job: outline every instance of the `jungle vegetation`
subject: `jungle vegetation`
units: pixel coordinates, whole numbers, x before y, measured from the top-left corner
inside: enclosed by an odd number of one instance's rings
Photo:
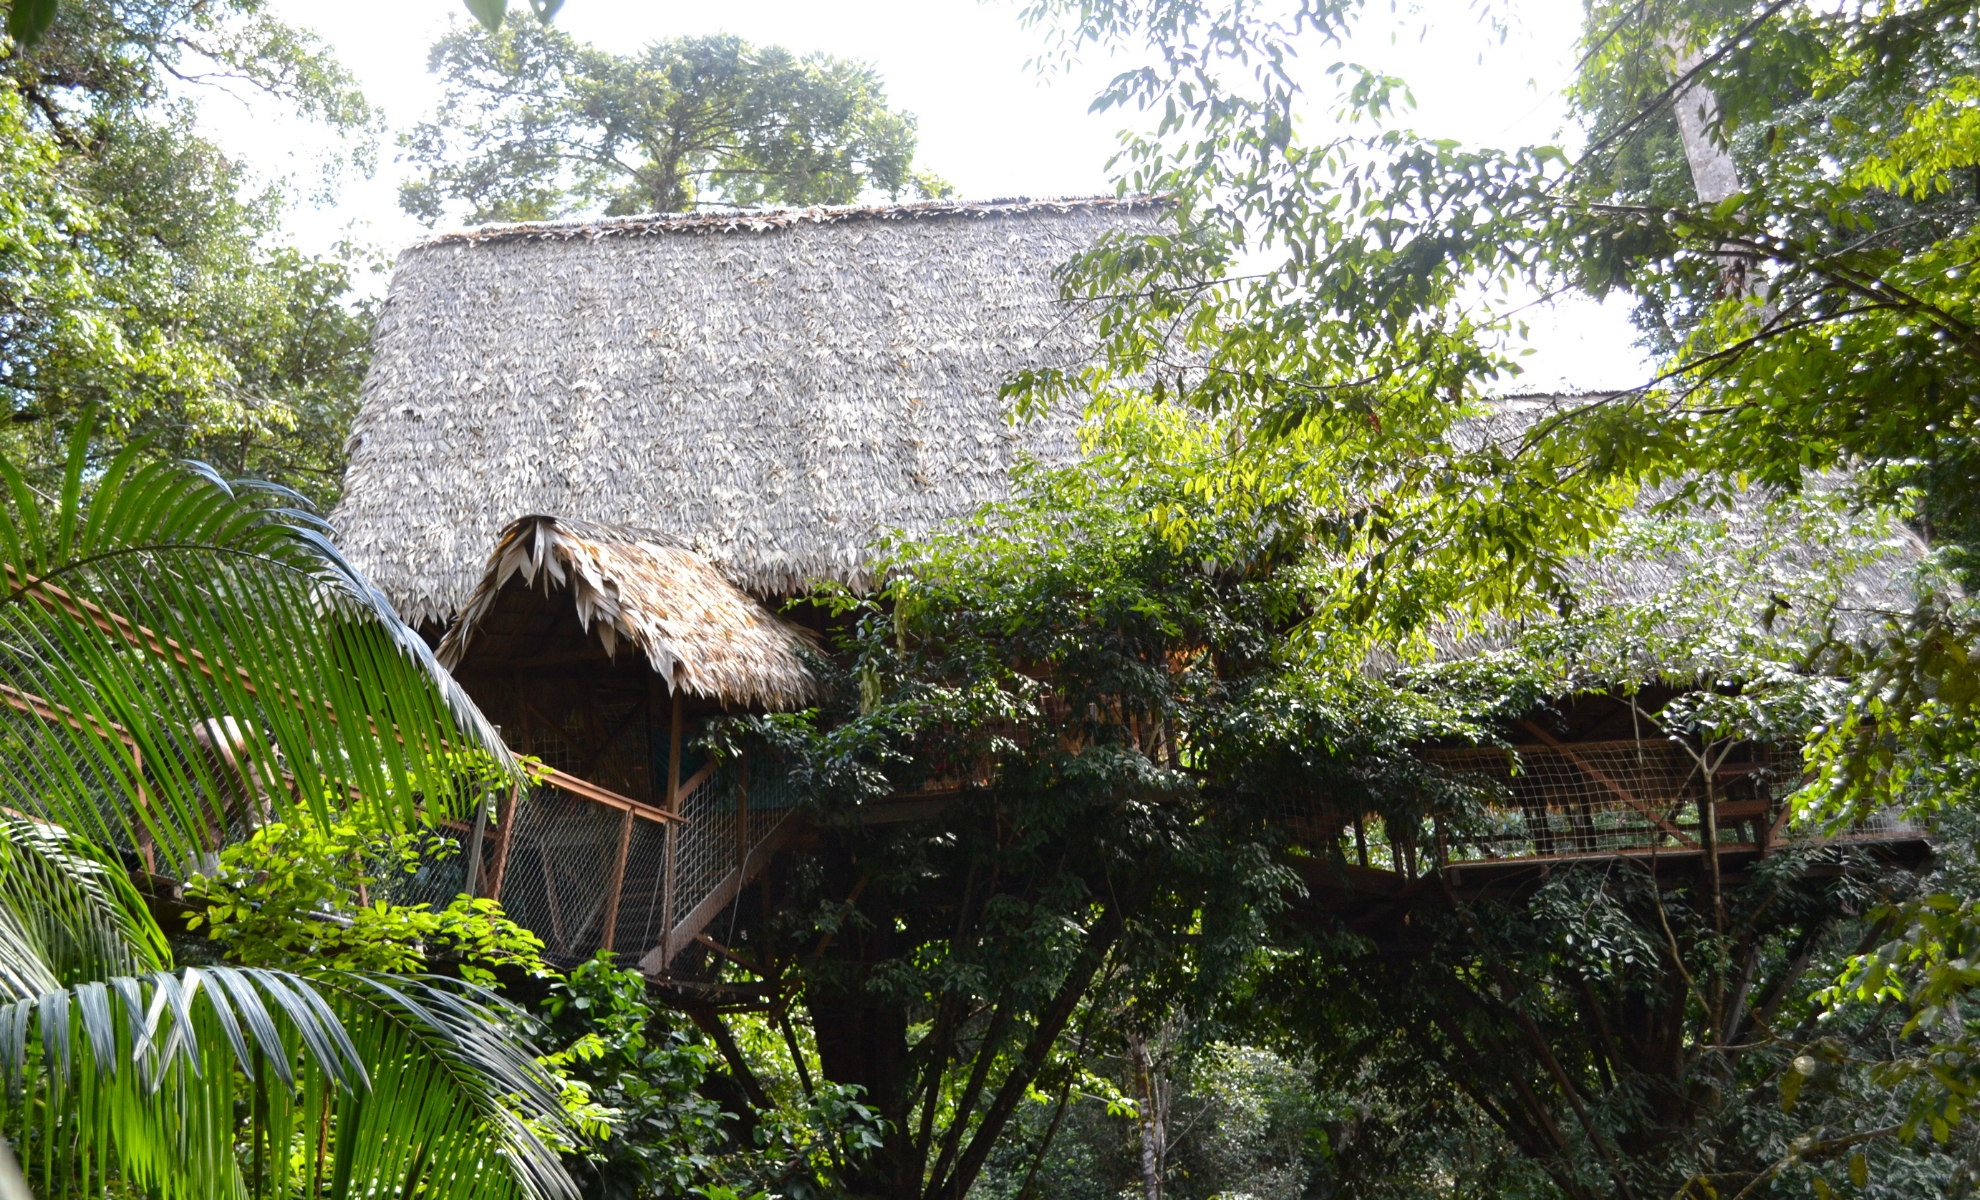
[[[332,442],[362,373],[365,310],[347,303],[350,264],[269,248],[278,206],[207,145],[169,77],[197,57],[355,135],[374,118],[323,48],[255,4],[70,4],[0,62],[0,382],[11,406],[0,520],[7,824],[0,828],[0,1124],[37,1192],[428,1194],[978,1197],[1708,1197],[1969,1195],[1980,1180],[1976,1048],[1962,1013],[1975,977],[1976,530],[1974,249],[1980,160],[1972,0],[1818,8],[1711,0],[1589,5],[1573,101],[1587,133],[1581,148],[1457,146],[1410,129],[1405,82],[1344,65],[1310,97],[1292,65],[1361,18],[1346,0],[1038,0],[1024,11],[1055,62],[1110,51],[1131,60],[1096,103],[1130,126],[1115,166],[1122,190],[1171,199],[1159,231],[1111,238],[1066,266],[1062,286],[1102,335],[1091,367],[1011,379],[1016,414],[1073,404],[1088,416],[1082,464],[1023,472],[1011,499],[956,530],[889,546],[886,590],[814,597],[844,617],[824,700],[808,713],[728,722],[709,749],[777,757],[824,833],[735,934],[728,967],[777,999],[749,1014],[685,1014],[610,961],[554,973],[491,904],[400,905],[392,884],[431,850],[430,828],[524,771],[298,503],[335,494]],[[912,128],[863,69],[706,39],[602,56],[529,19],[442,43],[458,101],[414,136],[435,171],[408,202],[498,217],[912,191]],[[1562,871],[1520,898],[1462,900],[1407,924],[1350,928],[1310,900],[1357,846],[1299,836],[1302,816],[1367,815],[1378,863],[1414,874],[1439,838],[1485,819],[1479,791],[1424,760],[1426,744],[1499,744],[1508,725],[1594,696],[1628,705],[1654,735],[1704,753],[1742,741],[1800,749],[1805,823],[1900,815],[1932,829],[1939,856],[1917,874],[1839,850],[1783,852],[1733,886],[1626,865]],[[1657,375],[1494,440],[1474,432],[1517,372],[1499,290],[1627,296]],[[714,109],[748,119],[677,161],[579,115],[594,91],[641,130]],[[1602,564],[1686,550],[1699,567],[1657,593],[1593,601]],[[865,826],[861,807],[966,774],[966,799],[922,821]],[[1896,560],[1910,601],[1865,613],[1850,581]],[[161,923],[157,879],[187,879],[198,922]],[[529,97],[484,105],[474,89],[520,62]],[[855,117],[812,126],[789,116],[806,95]]]

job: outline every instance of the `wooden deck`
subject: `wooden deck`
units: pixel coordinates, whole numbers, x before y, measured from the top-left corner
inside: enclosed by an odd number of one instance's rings
[[[1507,747],[1427,748],[1423,757],[1473,797],[1452,816],[1392,830],[1377,814],[1345,814],[1322,803],[1282,813],[1288,860],[1307,885],[1303,910],[1374,930],[1421,906],[1526,894],[1561,870],[1593,867],[1643,869],[1662,879],[1695,876],[1713,862],[1724,881],[1736,884],[1756,862],[1783,853],[1817,854],[1837,863],[1854,854],[1915,869],[1932,853],[1924,832],[1894,819],[1879,819],[1835,837],[1794,820],[1785,798],[1799,785],[1798,756],[1748,744],[1701,755],[1676,742],[1623,739],[1562,742],[1531,726],[1532,741]],[[680,787],[676,816],[557,779],[522,798],[483,842],[476,891],[499,898],[512,916],[545,940],[548,959],[569,965],[609,948],[656,980],[669,979],[685,949],[723,946],[745,890],[809,829],[795,797],[770,771],[735,765],[702,770]],[[865,815],[870,824],[935,817],[959,792],[904,796]],[[466,864],[421,882],[437,897],[465,887]]]

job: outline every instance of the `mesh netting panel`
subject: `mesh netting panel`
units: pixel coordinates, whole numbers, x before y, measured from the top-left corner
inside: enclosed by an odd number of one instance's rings
[[[1685,748],[1667,743],[1617,741],[1580,743],[1565,747],[1523,747],[1515,754],[1489,747],[1429,751],[1428,758],[1446,768],[1490,784],[1498,799],[1475,826],[1448,838],[1451,859],[1597,853],[1681,846],[1680,836],[1696,845],[1699,840],[1699,802],[1704,792],[1704,776]],[[1720,794],[1774,801],[1773,772],[1765,759],[1738,764],[1737,773],[1721,781]]]
[[[622,816],[622,811],[548,788],[537,788],[518,805],[500,902],[511,917],[544,940],[546,960],[569,964],[588,958],[601,942],[601,922]]]
[[[663,933],[666,827],[659,823],[637,818],[632,825],[613,946],[621,955],[636,959],[660,942]]]
[[[682,800],[681,811],[684,821],[676,833],[674,903],[674,920],[678,925],[734,870],[739,860],[737,819],[740,773],[732,763],[717,768],[706,782]]]

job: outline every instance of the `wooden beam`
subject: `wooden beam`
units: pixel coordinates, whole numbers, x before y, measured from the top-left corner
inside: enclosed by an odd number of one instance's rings
[[[629,809],[623,812],[619,827],[615,853],[606,895],[600,943],[601,950],[611,951],[613,947],[632,830],[633,814]]]
[[[560,770],[549,768],[536,775],[537,781],[581,798],[628,812],[637,817],[661,823],[682,820],[675,812],[653,806],[620,794]]]
[[[1548,746],[1651,821],[1654,825],[1673,836],[1680,844],[1688,848],[1697,849],[1697,844],[1652,807],[1595,767],[1532,721],[1523,721],[1522,725]]]
[[[486,896],[500,900],[516,822],[516,811],[520,787],[513,784],[504,796],[497,814],[498,831],[494,861],[491,867]]]

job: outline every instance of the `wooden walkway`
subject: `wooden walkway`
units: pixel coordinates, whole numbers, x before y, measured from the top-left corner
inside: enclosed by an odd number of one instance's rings
[[[1675,742],[1634,740],[1563,743],[1530,726],[1532,741],[1508,748],[1431,748],[1423,756],[1474,797],[1464,817],[1425,822],[1416,829],[1389,829],[1375,814],[1344,814],[1321,805],[1284,812],[1290,861],[1305,878],[1309,909],[1368,927],[1423,905],[1524,893],[1563,868],[1630,864],[1659,873],[1696,873],[1710,860],[1733,883],[1757,860],[1790,850],[1853,848],[1913,868],[1931,854],[1923,832],[1896,820],[1874,821],[1839,838],[1794,823],[1784,798],[1798,782],[1798,760],[1751,744],[1702,756]],[[657,981],[669,978],[684,950],[698,946],[722,952],[744,892],[807,827],[788,788],[773,773],[741,766],[708,767],[677,786],[676,814],[561,777],[506,802],[493,828],[454,830],[469,853],[422,874],[414,891],[438,899],[464,889],[499,898],[510,915],[543,938],[549,960],[568,965],[610,949]],[[947,800],[934,794],[906,798],[867,814],[873,824],[934,816]]]

